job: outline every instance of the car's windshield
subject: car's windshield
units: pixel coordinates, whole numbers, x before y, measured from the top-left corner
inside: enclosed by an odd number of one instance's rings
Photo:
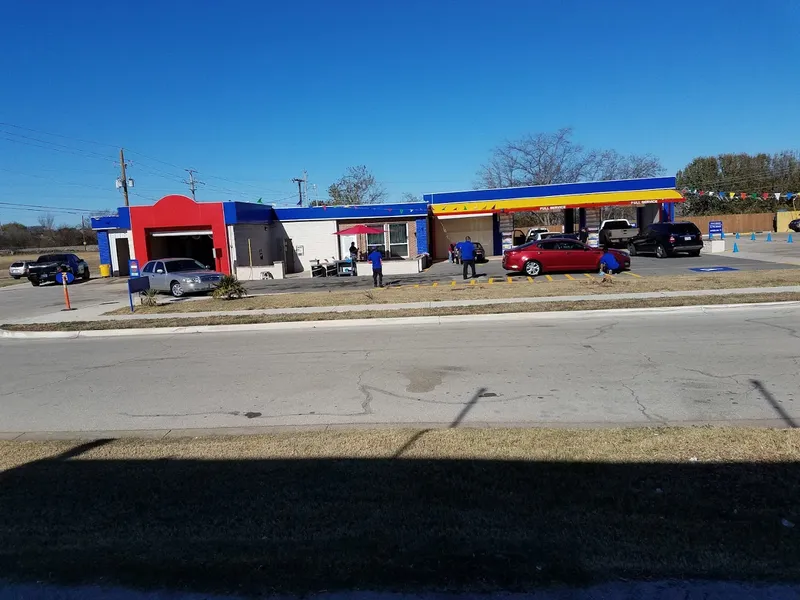
[[[22,262],[15,262],[10,265],[12,267],[20,267],[24,266]]]
[[[64,262],[69,260],[69,255],[63,254],[53,254],[51,255],[43,255],[39,257],[36,262],[39,263]]]
[[[179,260],[173,260],[165,262],[167,272],[173,273],[177,272],[204,270],[208,270],[206,266],[195,260],[189,259],[181,259]]]

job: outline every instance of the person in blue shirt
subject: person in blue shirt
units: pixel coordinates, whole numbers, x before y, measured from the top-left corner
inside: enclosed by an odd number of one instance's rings
[[[374,247],[367,258],[372,263],[374,287],[383,287],[382,262],[382,255],[380,251],[377,247]]]
[[[606,274],[613,274],[619,271],[620,266],[615,256],[609,250],[607,244],[604,248],[604,253],[600,260],[600,270]]]
[[[463,267],[463,278],[465,281],[468,277],[468,268],[471,268],[472,277],[476,279],[475,256],[475,246],[468,235],[465,240],[457,244],[457,248],[459,251],[461,260]]]

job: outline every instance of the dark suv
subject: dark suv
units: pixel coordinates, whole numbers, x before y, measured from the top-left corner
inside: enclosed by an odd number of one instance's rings
[[[654,253],[659,259],[678,253],[687,253],[691,256],[698,256],[703,248],[703,241],[701,232],[695,224],[690,222],[676,222],[674,223],[656,223],[649,225],[638,235],[631,239],[628,245],[628,249],[631,256],[647,253]]]

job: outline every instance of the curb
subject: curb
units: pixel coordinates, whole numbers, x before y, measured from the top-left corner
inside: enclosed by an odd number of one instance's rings
[[[560,311],[433,316],[333,320],[197,326],[69,331],[11,331],[0,329],[0,338],[29,340],[125,337],[151,335],[172,335],[218,333],[232,333],[256,331],[281,331],[359,327],[383,327],[417,325],[442,325],[468,323],[478,318],[484,321],[526,321],[572,319],[658,313],[704,313],[746,308],[800,307],[800,301],[745,303],[714,305],[701,305],[666,307],[586,310],[582,311]]]

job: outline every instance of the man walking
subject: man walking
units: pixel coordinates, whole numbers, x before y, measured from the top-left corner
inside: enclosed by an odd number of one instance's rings
[[[468,268],[471,268],[472,278],[476,278],[475,255],[475,246],[468,235],[466,236],[465,241],[461,242],[457,245],[457,248],[460,252],[461,261],[463,266],[463,280],[467,279]]]
[[[368,260],[372,263],[374,287],[383,287],[382,262],[382,254],[376,246],[368,256]]]

